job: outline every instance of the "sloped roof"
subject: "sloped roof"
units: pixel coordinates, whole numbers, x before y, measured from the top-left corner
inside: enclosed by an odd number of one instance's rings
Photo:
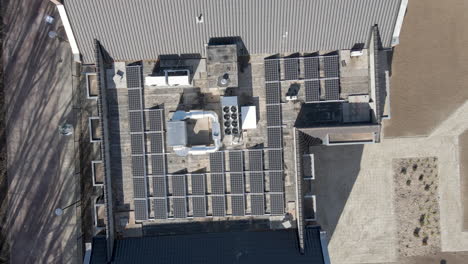
[[[154,237],[132,238],[116,241],[113,263],[118,264],[123,263],[127,264],[134,263],[142,264],[147,263],[172,264],[183,263],[204,264],[235,263],[250,264],[267,263],[324,264],[320,242],[319,229],[307,229],[307,235],[304,255],[299,253],[296,230],[289,230],[258,232],[233,232]]]
[[[378,24],[382,38],[383,47],[391,46],[391,40],[401,0],[258,0],[140,0],[136,1],[126,0],[65,0],[64,4],[81,53],[85,63],[93,63],[93,39],[97,39],[115,60],[153,60],[162,54],[180,54],[189,53],[204,54],[204,46],[211,38],[226,37],[239,37],[250,54],[263,54],[289,52],[303,52],[323,50],[350,49],[355,43],[367,43],[373,25]],[[199,15],[203,15],[203,23],[197,23],[195,18]]]

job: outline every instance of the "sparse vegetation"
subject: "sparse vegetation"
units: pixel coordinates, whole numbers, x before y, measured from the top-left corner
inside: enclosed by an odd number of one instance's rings
[[[429,158],[405,159],[394,160],[394,176],[396,192],[396,213],[402,224],[398,230],[399,247],[398,251],[401,256],[412,256],[429,254],[434,253],[440,250],[439,212],[438,205],[438,199],[436,191],[438,187],[437,170],[437,158]]]

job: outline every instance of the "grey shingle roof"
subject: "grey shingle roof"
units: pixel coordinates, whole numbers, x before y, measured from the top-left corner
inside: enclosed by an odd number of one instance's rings
[[[141,0],[137,1],[123,0],[65,0],[64,4],[85,63],[93,63],[93,39],[97,38],[115,60],[155,60],[160,54],[203,53],[205,44],[213,37],[240,37],[249,53],[254,54],[263,53],[296,52],[343,49],[348,49],[357,43],[367,43],[372,25],[378,24],[382,38],[383,46],[389,47],[401,0],[230,0]],[[196,23],[196,16],[203,15],[203,23]]]
[[[245,264],[256,263],[290,263],[299,264],[303,263],[314,264],[323,264],[323,259],[320,242],[319,229],[307,229],[307,235],[304,256],[299,253],[296,230],[289,230],[258,232],[235,232],[188,235],[153,237],[133,238],[116,241],[113,263],[119,264],[123,263],[127,264],[136,263],[180,264],[184,263],[199,264],[240,263]]]

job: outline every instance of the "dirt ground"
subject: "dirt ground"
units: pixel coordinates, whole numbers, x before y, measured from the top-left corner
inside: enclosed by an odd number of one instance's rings
[[[398,252],[400,256],[418,256],[434,254],[440,251],[440,236],[439,223],[440,223],[438,194],[438,170],[437,158],[431,157],[429,158],[420,158],[398,159],[393,160],[393,166],[395,186],[395,206],[396,216],[399,222],[398,235]]]
[[[10,263],[80,263],[81,253],[79,219],[77,178],[75,172],[75,141],[73,136],[67,137],[59,136],[58,127],[65,122],[74,124],[75,115],[72,102],[72,56],[69,43],[48,37],[48,32],[63,30],[56,7],[49,1],[39,0],[22,0],[18,1],[2,1],[2,8],[4,12],[3,23],[5,31],[2,55],[2,63],[4,74],[7,149],[8,209],[6,224],[10,246]],[[44,22],[45,15],[53,15],[57,21],[51,26]],[[55,208],[67,208],[60,217],[54,214]]]
[[[427,135],[468,99],[468,90],[465,86],[468,82],[468,53],[466,49],[468,45],[468,31],[466,27],[468,20],[466,13],[468,9],[468,0],[410,0],[407,12],[404,21],[400,38],[400,45],[395,48],[393,59],[390,94],[392,119],[385,123],[384,137],[393,137]]]

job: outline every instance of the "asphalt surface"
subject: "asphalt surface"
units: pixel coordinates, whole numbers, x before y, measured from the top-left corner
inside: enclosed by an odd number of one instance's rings
[[[385,122],[384,137],[418,136],[428,135],[462,105],[468,98],[468,90],[466,86],[468,82],[468,53],[466,49],[468,45],[468,31],[465,27],[468,23],[468,0],[410,0],[400,36],[400,45],[395,48],[393,56],[391,86],[390,90],[391,120]]]
[[[74,123],[74,116],[72,110],[72,58],[69,43],[47,37],[50,30],[61,32],[59,17],[54,5],[46,0],[20,0],[18,1],[3,1],[4,21],[6,33],[3,50],[2,64],[4,68],[4,80],[6,99],[7,140],[8,159],[7,163],[8,193],[8,203],[7,223],[10,247],[10,263],[79,263],[80,232],[77,202],[79,190],[74,169],[74,137],[59,136],[58,126],[65,122]],[[56,17],[56,23],[50,26],[43,21],[46,14]],[[54,215],[55,208],[66,208],[61,216]]]

